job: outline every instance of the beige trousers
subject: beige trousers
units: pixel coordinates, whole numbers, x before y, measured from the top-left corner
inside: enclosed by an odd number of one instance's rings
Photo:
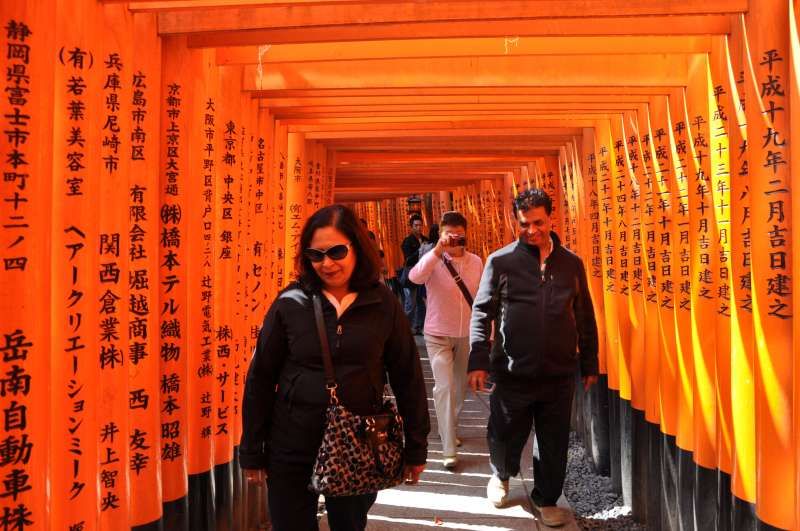
[[[469,351],[469,337],[457,338],[424,334],[425,342],[434,378],[433,397],[437,418],[438,430],[442,441],[443,451],[443,456],[447,457],[456,455],[456,430],[458,423],[458,417],[461,411],[467,389],[467,371]]]

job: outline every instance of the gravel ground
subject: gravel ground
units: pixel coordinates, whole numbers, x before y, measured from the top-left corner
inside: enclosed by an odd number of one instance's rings
[[[586,457],[584,447],[574,431],[570,436],[567,474],[564,487],[564,494],[574,511],[576,523],[583,529],[600,530],[626,530],[637,531],[647,529],[644,525],[635,522],[631,515],[631,508],[623,505],[622,497],[613,491],[610,478],[595,474],[592,469]]]

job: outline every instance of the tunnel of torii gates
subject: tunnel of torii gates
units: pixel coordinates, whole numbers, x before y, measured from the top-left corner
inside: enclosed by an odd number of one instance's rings
[[[800,528],[800,382],[798,306],[798,233],[790,223],[800,201],[790,190],[800,185],[800,88],[797,0],[573,0],[313,1],[200,0],[192,1],[2,0],[2,134],[0,324],[0,530],[243,529],[250,509],[237,460],[243,382],[265,309],[293,276],[299,231],[308,214],[332,201],[349,204],[367,221],[395,274],[410,209],[422,211],[427,229],[445,209],[459,209],[469,220],[469,249],[483,257],[517,237],[510,199],[520,190],[543,186],[555,199],[554,230],[585,262],[601,334],[601,384],[581,399],[583,437],[598,468],[611,476],[638,518],[654,529]]]

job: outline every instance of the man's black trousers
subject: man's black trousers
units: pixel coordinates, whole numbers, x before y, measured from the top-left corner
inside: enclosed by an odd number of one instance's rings
[[[318,531],[317,515],[318,495],[307,489],[313,468],[313,463],[306,465],[273,464],[267,473],[268,499],[271,522],[273,531]],[[337,497],[326,497],[325,501],[329,527],[333,531],[363,531],[367,523],[367,514],[377,497],[376,492],[357,496]]]
[[[493,473],[504,480],[519,473],[521,454],[534,425],[539,451],[534,453],[534,487],[531,497],[538,506],[554,506],[561,494],[565,477],[569,439],[571,410],[575,381],[573,376],[543,380],[539,383],[497,380],[495,388],[490,397],[490,413],[487,438],[489,444],[491,465]]]

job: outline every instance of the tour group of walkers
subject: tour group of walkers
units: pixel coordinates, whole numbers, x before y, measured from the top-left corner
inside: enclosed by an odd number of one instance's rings
[[[551,228],[552,201],[542,189],[529,189],[514,197],[513,206],[520,238],[491,254],[485,262],[466,250],[467,219],[459,212],[444,212],[430,243],[421,235],[422,219],[415,215],[409,221],[411,232],[403,242],[405,292],[403,305],[382,281],[381,257],[366,228],[351,210],[339,204],[321,208],[308,219],[301,234],[296,280],[281,292],[266,314],[246,380],[243,404],[243,430],[238,459],[249,481],[266,482],[272,528],[277,531],[317,531],[317,499],[324,494],[329,526],[333,531],[363,530],[378,490],[402,482],[415,485],[426,464],[430,423],[425,385],[414,334],[422,332],[434,377],[433,396],[442,446],[442,465],[458,472],[458,418],[468,388],[490,394],[487,433],[491,473],[485,495],[498,508],[508,502],[509,478],[520,473],[520,457],[534,425],[539,451],[533,455],[534,485],[531,495],[535,514],[545,525],[560,526],[570,520],[570,510],[557,506],[566,473],[571,407],[578,370],[585,390],[597,381],[598,334],[583,262],[563,245]],[[390,385],[397,409],[386,401],[384,385]]]

